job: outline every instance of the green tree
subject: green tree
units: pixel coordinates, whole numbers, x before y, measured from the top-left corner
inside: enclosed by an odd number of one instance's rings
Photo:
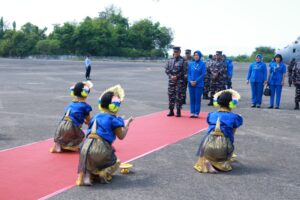
[[[29,23],[24,24],[21,28],[21,31],[26,34],[28,35],[30,34],[34,35],[38,37],[38,39],[46,39],[46,34],[45,34],[47,30],[46,26],[44,29],[39,29],[39,27],[28,22]]]
[[[127,18],[123,17],[121,10],[112,5],[111,6],[105,9],[105,11],[100,12],[99,15],[99,19],[108,21],[108,22],[112,24],[114,28],[114,33],[116,36],[117,44],[116,44],[119,48],[126,47],[127,45],[128,37],[128,33],[129,23]]]
[[[4,21],[2,16],[0,19],[0,39],[3,37],[4,33]]]
[[[44,55],[58,55],[60,52],[60,41],[58,40],[52,39],[54,40],[48,39],[44,40],[41,40],[37,42],[36,47],[37,53]]]
[[[13,24],[13,30],[16,31],[16,22],[14,20],[12,26]]]
[[[254,61],[256,55],[258,54],[262,54],[263,58],[263,61],[266,62],[270,62],[274,56],[275,50],[274,48],[263,46],[259,46],[261,47],[256,47],[254,52],[252,53],[251,57]]]
[[[165,27],[161,27],[159,22],[153,23],[151,20],[147,19],[143,19],[133,24],[129,29],[128,37],[129,41],[129,46],[137,49],[141,49],[150,51],[154,49],[160,49],[165,54],[169,48],[169,46],[173,39],[173,34],[171,30],[171,29]]]
[[[61,48],[60,52],[64,54],[75,54],[76,50],[75,49],[75,44],[74,35],[75,31],[77,28],[76,24],[67,22],[68,23],[64,23],[63,26],[57,25],[54,26],[54,28],[53,32],[49,35],[49,39],[51,39],[58,40],[60,44],[60,48]]]
[[[106,20],[104,20],[97,18],[93,19],[87,18],[79,25],[74,34],[75,46],[77,54],[86,54],[106,56],[111,56],[116,45],[116,36],[113,25]]]

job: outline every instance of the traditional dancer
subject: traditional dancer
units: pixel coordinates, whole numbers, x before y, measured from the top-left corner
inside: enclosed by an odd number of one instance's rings
[[[87,185],[92,185],[92,181],[98,180],[103,183],[109,183],[112,179],[112,174],[120,167],[120,163],[115,154],[112,144],[115,140],[117,136],[121,140],[125,138],[130,124],[133,120],[131,116],[125,123],[123,118],[116,116],[120,107],[120,105],[123,100],[125,95],[123,90],[119,84],[106,90],[100,97],[98,106],[101,112],[93,117],[90,123],[87,133],[87,138],[84,142],[80,151],[80,157],[78,171],[78,177],[76,183],[78,186]]]
[[[55,144],[50,150],[51,153],[58,153],[64,150],[75,151],[79,151],[79,144],[84,140],[85,135],[81,129],[83,123],[89,124],[90,118],[90,112],[92,111],[92,107],[86,103],[86,99],[90,92],[90,90],[94,85],[89,81],[87,82],[79,82],[70,88],[71,94],[74,98],[70,104],[65,108],[65,114],[60,123],[55,133],[54,140]]]
[[[220,106],[220,109],[216,112],[211,112],[208,114],[207,121],[209,125],[207,133],[201,142],[200,147],[198,152],[199,158],[197,162],[194,167],[198,172],[205,173],[216,173],[219,171],[228,171],[232,170],[231,164],[234,148],[234,134],[237,128],[243,124],[243,118],[239,115],[230,111],[237,105],[240,95],[235,91],[230,89],[228,90],[220,91],[214,95],[214,106]]]

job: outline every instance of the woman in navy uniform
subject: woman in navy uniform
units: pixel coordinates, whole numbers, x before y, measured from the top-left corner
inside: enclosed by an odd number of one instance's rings
[[[282,88],[284,85],[285,78],[286,72],[286,67],[282,61],[282,56],[279,54],[277,54],[274,58],[274,62],[271,62],[270,65],[270,69],[269,74],[268,83],[270,87],[271,92],[270,103],[269,109],[270,107],[270,109],[274,107],[274,103],[275,93],[276,95],[276,109],[279,109],[281,96]]]
[[[267,82],[267,69],[266,65],[262,60],[262,55],[260,54],[259,53],[256,57],[256,61],[252,63],[249,67],[247,78],[247,83],[248,85],[250,80],[252,98],[252,106],[250,107],[255,107],[260,108],[262,102],[263,88],[264,86]]]
[[[200,114],[201,104],[201,98],[203,93],[204,81],[204,77],[206,72],[206,68],[205,64],[202,60],[201,62],[202,53],[199,51],[195,51],[194,54],[194,61],[189,63],[188,74],[188,85],[190,97],[190,106],[191,118],[198,118],[199,112]]]

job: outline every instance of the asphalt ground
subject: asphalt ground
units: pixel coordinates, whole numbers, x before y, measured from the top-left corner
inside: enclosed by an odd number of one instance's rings
[[[237,132],[235,139],[235,146],[239,161],[234,164],[233,172],[214,174],[199,174],[192,168],[196,160],[196,152],[203,132],[131,162],[134,166],[133,173],[126,176],[117,174],[109,185],[97,184],[91,187],[76,187],[56,195],[51,199],[141,199],[145,200],[162,199],[239,199],[296,199],[300,199],[300,173],[298,169],[300,165],[300,111],[293,110],[295,88],[285,85],[283,89],[280,110],[268,109],[270,99],[264,96],[262,108],[250,108],[250,86],[245,84],[245,79],[249,64],[242,64],[236,63],[233,81],[233,88],[239,91],[242,97],[238,107],[235,111],[243,116],[244,124]],[[51,138],[64,112],[64,107],[70,102],[69,87],[76,82],[84,80],[85,69],[83,62],[69,61],[24,60],[0,59],[0,150],[14,147]],[[126,98],[121,108],[120,115],[131,116],[139,116],[167,109],[167,78],[163,71],[164,63],[136,62],[100,62],[93,62],[91,76],[94,87],[87,101],[93,108],[92,115],[96,114],[98,97],[104,89],[115,84],[120,84],[126,89]],[[207,106],[207,100],[203,100],[201,111],[208,112],[217,109]],[[189,110],[188,104],[183,107]]]

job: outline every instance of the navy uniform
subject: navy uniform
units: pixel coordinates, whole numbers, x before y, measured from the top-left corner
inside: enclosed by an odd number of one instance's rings
[[[204,79],[204,84],[203,99],[209,99],[209,95],[207,94],[209,94],[210,86],[210,78],[208,73],[206,73]],[[213,61],[213,55],[210,54],[208,60],[206,62],[206,68],[208,69],[211,65]]]
[[[298,110],[299,109],[300,95],[300,62],[299,62],[295,64],[292,71],[292,79],[294,84],[296,88],[295,95],[295,110]]]
[[[288,67],[288,81],[290,88],[292,84],[292,75],[293,67],[294,67],[296,63],[294,57]]]
[[[190,49],[186,49],[185,51],[185,55],[186,55],[184,59],[185,61],[184,67],[184,71],[183,88],[182,98],[183,100],[183,104],[186,104],[186,96],[188,81],[187,77],[188,75],[188,67],[189,63],[193,60],[193,57],[191,55],[191,51]]]
[[[227,80],[228,80],[227,70],[227,66],[225,62],[223,62],[222,57],[222,51],[218,51],[216,52],[217,56],[216,60],[213,61],[210,67],[207,68],[207,73],[209,74],[210,80],[210,101],[208,105],[211,106],[213,105],[213,97],[215,93],[226,89]]]
[[[168,76],[169,80],[168,81],[168,87],[169,105],[170,113],[166,116],[174,116],[174,109],[176,103],[177,114],[176,115],[177,117],[181,117],[181,110],[183,101],[182,99],[183,83],[185,68],[185,63],[184,58],[180,56],[180,47],[174,47],[173,50],[174,51],[173,58],[169,59],[165,67],[165,72]]]
[[[232,60],[227,58],[227,57],[224,53],[223,57],[225,64],[226,62],[227,68],[227,74],[228,78],[227,85],[227,89],[232,89],[232,81],[233,71],[233,67],[234,67],[232,63]]]

